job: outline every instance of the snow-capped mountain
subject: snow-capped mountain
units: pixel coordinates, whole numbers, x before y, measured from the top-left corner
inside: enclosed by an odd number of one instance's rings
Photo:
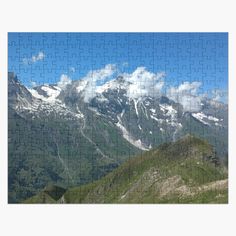
[[[98,85],[87,79],[74,81],[64,84],[45,84],[31,88],[24,87],[13,73],[8,73],[9,134],[9,168],[11,178],[9,182],[9,188],[12,192],[11,201],[18,201],[13,194],[19,181],[24,182],[25,178],[19,180],[19,171],[24,173],[30,169],[33,173],[26,183],[20,185],[20,191],[24,191],[22,198],[35,194],[37,190],[42,188],[50,181],[60,183],[66,186],[73,186],[90,182],[101,177],[132,155],[139,152],[152,149],[165,142],[174,141],[187,134],[191,134],[207,140],[216,148],[218,154],[221,158],[227,153],[228,111],[227,105],[206,98],[196,99],[198,109],[186,109],[186,99],[184,104],[170,96],[159,93],[160,82],[156,85],[142,83],[138,84],[138,75],[131,77],[119,76],[113,80]],[[21,164],[15,165],[16,160]],[[36,165],[34,169],[30,167]],[[32,188],[27,186],[37,186]]]
[[[165,141],[171,141],[183,135],[184,131],[190,129],[194,134],[194,124],[201,126],[201,130],[195,130],[197,133],[200,131],[209,135],[209,130],[220,133],[227,130],[227,105],[211,100],[205,98],[201,100],[201,109],[193,112],[185,111],[183,105],[171,99],[164,95],[159,94],[154,96],[138,91],[139,96],[136,96],[134,88],[139,80],[130,80],[119,75],[117,78],[98,86],[91,86],[90,80],[81,80],[75,81],[63,87],[56,84],[38,86],[29,90],[16,80],[11,80],[9,87],[15,87],[14,93],[12,92],[13,96],[9,95],[9,104],[19,113],[31,114],[33,120],[36,117],[58,117],[67,120],[76,120],[79,122],[86,119],[88,114],[98,117],[101,117],[107,121],[113,123],[125,139],[132,145],[142,150],[147,150]],[[131,89],[134,94],[130,94]]]

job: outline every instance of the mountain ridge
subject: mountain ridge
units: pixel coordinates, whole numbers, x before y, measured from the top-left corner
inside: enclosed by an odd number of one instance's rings
[[[53,201],[53,199],[47,200],[52,203],[195,203],[227,203],[227,190],[228,186],[227,175],[227,170],[219,163],[211,145],[204,141],[190,135],[172,143],[166,143],[155,149],[146,152],[138,157],[135,157],[127,161],[101,179],[89,184],[74,188],[68,189],[60,198]],[[40,194],[25,201],[25,203],[47,203],[45,192],[41,192]]]

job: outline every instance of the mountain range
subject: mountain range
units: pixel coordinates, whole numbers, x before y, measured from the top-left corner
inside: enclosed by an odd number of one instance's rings
[[[148,93],[137,92],[136,86],[139,80],[130,80],[121,75],[101,85],[94,84],[88,79],[68,81],[55,84],[43,84],[29,89],[19,81],[14,73],[8,72],[8,117],[9,123],[8,127],[9,161],[9,202],[20,202],[37,194],[49,184],[58,185],[66,189],[91,183],[100,179],[115,169],[134,156],[141,155],[145,152],[150,153],[164,143],[175,142],[189,134],[205,140],[214,147],[215,152],[214,156],[219,157],[219,163],[226,162],[228,146],[228,105],[205,97],[200,98],[197,109],[187,109],[180,99],[175,99],[168,94]],[[194,102],[197,95],[191,95]]]

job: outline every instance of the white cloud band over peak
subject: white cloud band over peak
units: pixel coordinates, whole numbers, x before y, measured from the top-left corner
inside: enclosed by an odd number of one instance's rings
[[[149,72],[145,67],[138,67],[133,73],[129,74],[125,74],[123,75],[125,80],[131,83],[128,87],[127,95],[129,98],[133,98],[137,99],[141,97],[148,96],[155,97],[160,96],[162,88],[163,88],[164,84],[164,80],[165,74],[164,72],[156,73]]]
[[[85,102],[87,102],[91,100],[92,98],[96,96],[96,89],[98,84],[104,84],[105,80],[112,76],[117,70],[116,65],[112,64],[108,64],[103,68],[102,69],[89,71],[87,75],[82,79],[88,82],[87,83],[83,92],[84,94],[84,98]]]

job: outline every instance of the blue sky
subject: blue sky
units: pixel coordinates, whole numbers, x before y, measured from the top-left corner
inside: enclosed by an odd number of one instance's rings
[[[32,82],[37,84],[48,83],[55,83],[59,81],[62,74],[68,75],[72,79],[79,79],[84,77],[89,71],[102,69],[108,64],[116,64],[121,72],[132,73],[137,67],[144,66],[150,72],[166,72],[165,86],[170,87],[179,85],[185,81],[193,82],[198,81],[202,83],[201,92],[210,94],[212,90],[220,90],[227,93],[228,85],[228,33],[8,33],[8,70],[15,72],[20,80],[27,86],[31,86]]]

